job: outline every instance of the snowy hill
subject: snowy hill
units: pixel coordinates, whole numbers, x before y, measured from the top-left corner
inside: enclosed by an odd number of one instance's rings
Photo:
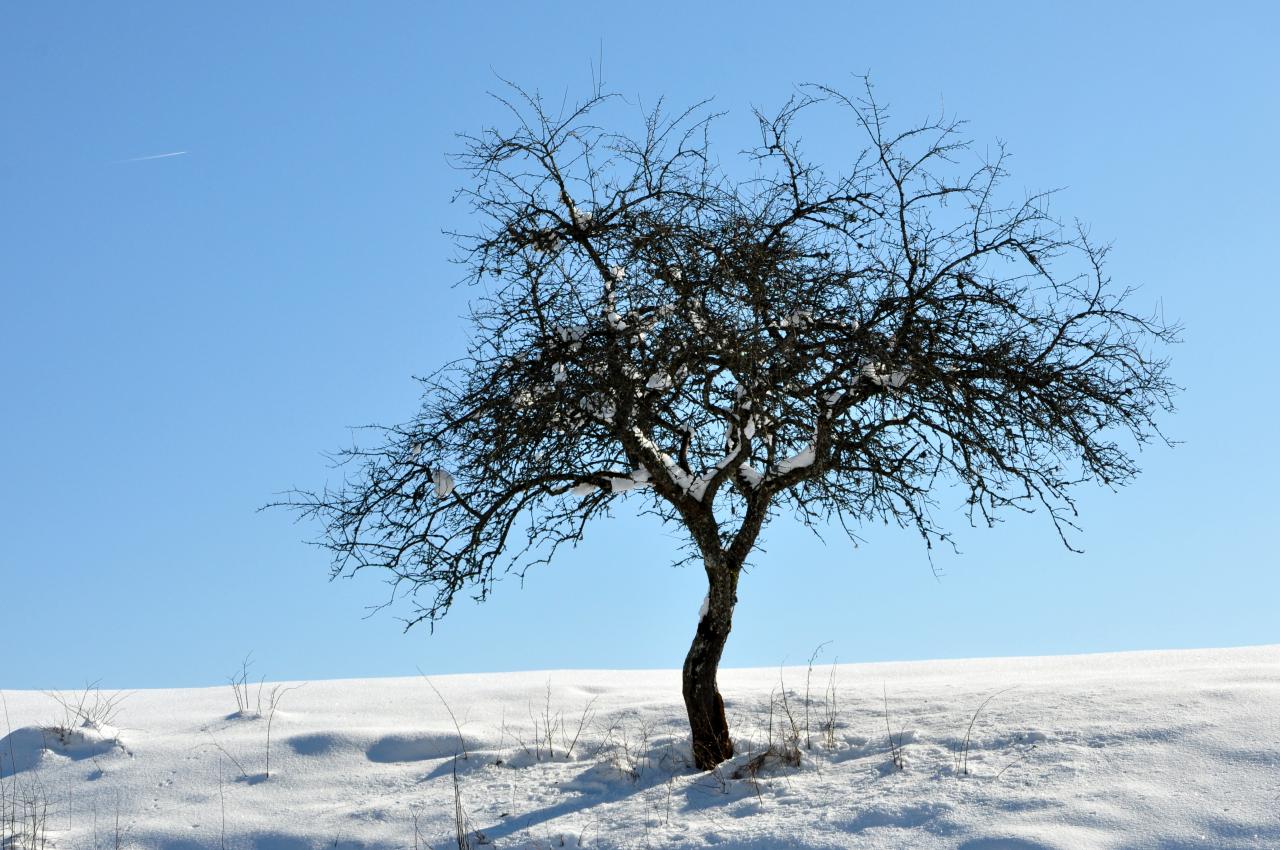
[[[112,706],[107,694],[65,695],[69,710],[45,693],[7,691],[0,747],[1,831],[15,847],[79,848],[435,848],[460,846],[511,848],[962,848],[966,850],[1031,850],[1035,848],[1280,848],[1280,646],[1237,649],[815,667],[809,677],[805,668],[729,670],[720,678],[741,754],[712,775],[690,770],[677,671],[571,671],[312,682],[290,690],[267,686],[249,685],[241,712],[230,688],[134,691]]]

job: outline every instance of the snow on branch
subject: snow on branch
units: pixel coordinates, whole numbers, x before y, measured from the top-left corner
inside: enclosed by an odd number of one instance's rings
[[[459,195],[475,212],[471,232],[455,235],[474,284],[471,351],[422,382],[423,409],[410,423],[383,430],[383,444],[341,453],[349,474],[335,489],[297,493],[289,505],[318,520],[338,574],[376,566],[409,591],[434,590],[420,616],[440,617],[464,589],[483,599],[498,574],[543,562],[625,495],[684,530],[697,553],[742,563],[773,508],[785,503],[811,525],[886,521],[916,530],[931,545],[947,536],[931,519],[933,499],[957,484],[973,521],[992,522],[1005,510],[1043,509],[1063,538],[1075,521],[1074,489],[1084,480],[1119,485],[1135,476],[1134,447],[1163,439],[1157,420],[1171,410],[1174,391],[1162,347],[1177,340],[1178,327],[1132,308],[1132,292],[1112,285],[1104,270],[1106,250],[1049,215],[1046,195],[1006,197],[1003,152],[990,159],[967,146],[957,123],[937,118],[896,133],[869,90],[859,98],[809,86],[774,114],[757,114],[764,143],[749,153],[752,180],[739,182],[710,147],[709,110],[646,115],[637,134],[609,131],[597,123],[605,96],[563,111],[517,89],[508,103],[514,124],[470,137],[456,163],[470,180]],[[835,108],[851,117],[861,155],[820,167],[799,149],[796,129],[811,112]]]

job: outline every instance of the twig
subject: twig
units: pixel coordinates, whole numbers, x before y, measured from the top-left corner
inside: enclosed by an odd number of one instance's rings
[[[419,667],[418,671],[424,680],[433,691],[447,712],[454,726],[463,760],[468,760],[468,754],[463,735],[461,731],[460,726],[449,704],[440,691]]]
[[[229,751],[224,748],[214,735],[212,731],[207,728],[204,731],[208,734],[212,742],[217,749],[233,763],[240,772],[242,778],[247,780],[249,776],[242,763],[232,755]]]
[[[226,850],[226,819],[225,796],[223,777],[223,764],[221,756],[218,762],[218,786],[220,802],[220,815],[221,819],[220,828],[220,850]]]
[[[891,756],[894,767],[899,770],[905,769],[905,762],[902,753],[901,734],[896,741],[891,730],[887,697],[887,684],[884,687],[884,706],[887,736],[891,749]]]
[[[562,725],[562,744],[566,744],[566,758],[571,758],[574,749],[584,729],[590,718],[592,708],[598,699],[598,696],[594,696],[585,704],[574,734],[571,740],[566,740],[564,736],[565,730]]]
[[[1024,760],[1033,751],[1037,748],[1038,744],[1032,744],[1028,749],[1012,760],[1007,764],[995,775],[993,779],[998,781],[1007,770]]]
[[[809,658],[806,674],[806,680],[804,703],[804,732],[806,749],[812,750],[813,746],[810,731],[810,683],[814,663],[817,657],[821,652],[832,641],[825,641],[816,647]]]
[[[452,765],[452,775],[454,790],[455,814],[455,839],[458,850],[471,850],[472,845],[464,811],[461,800],[460,783],[457,771],[457,756],[455,755]]]
[[[270,779],[270,756],[272,727],[275,715],[281,701],[286,694],[303,686],[299,684],[286,687],[275,686],[270,693],[267,719],[266,744],[264,779]]]
[[[973,714],[969,723],[963,743],[961,753],[955,756],[957,771],[963,775],[969,775],[968,766],[968,756],[970,749],[972,731],[978,717],[985,707],[996,697],[1014,688],[1010,687],[996,692],[987,697],[977,708]]]

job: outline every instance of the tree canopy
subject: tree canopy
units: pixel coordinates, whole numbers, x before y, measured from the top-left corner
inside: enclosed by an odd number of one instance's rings
[[[601,93],[567,110],[513,87],[505,98],[510,124],[467,137],[457,163],[469,180],[459,195],[473,210],[476,229],[454,235],[476,295],[471,310],[473,341],[468,354],[422,380],[423,407],[417,416],[342,454],[350,475],[339,488],[297,494],[292,505],[321,520],[337,574],[378,567],[418,602],[411,622],[439,619],[463,592],[483,600],[501,574],[545,562],[624,497],[687,531],[690,555],[708,569],[714,637],[712,678],[729,625],[738,574],[771,516],[786,509],[814,529],[886,521],[914,530],[929,547],[950,537],[932,514],[938,494],[960,493],[974,522],[990,523],[1008,510],[1043,510],[1068,546],[1076,515],[1073,490],[1084,481],[1119,486],[1137,474],[1134,447],[1163,437],[1156,418],[1173,408],[1164,345],[1176,341],[1177,327],[1131,308],[1133,289],[1114,285],[1103,268],[1107,251],[1080,225],[1055,219],[1047,192],[1007,200],[1005,152],[979,157],[956,121],[941,116],[898,132],[868,87],[860,98],[810,85],[774,113],[755,113],[760,137],[732,170],[713,156],[710,129],[716,116],[705,103],[674,115],[656,108],[635,133],[615,132],[594,123],[611,98]],[[852,159],[831,171],[806,157],[796,130],[811,113],[834,109],[843,117]]]

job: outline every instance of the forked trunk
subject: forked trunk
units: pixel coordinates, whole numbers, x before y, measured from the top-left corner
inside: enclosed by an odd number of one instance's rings
[[[732,615],[736,599],[737,570],[723,565],[707,565],[710,585],[705,610],[699,621],[696,633],[683,667],[683,694],[692,734],[692,751],[697,769],[709,770],[733,756],[734,752],[723,702],[716,683],[718,667],[732,624]]]

